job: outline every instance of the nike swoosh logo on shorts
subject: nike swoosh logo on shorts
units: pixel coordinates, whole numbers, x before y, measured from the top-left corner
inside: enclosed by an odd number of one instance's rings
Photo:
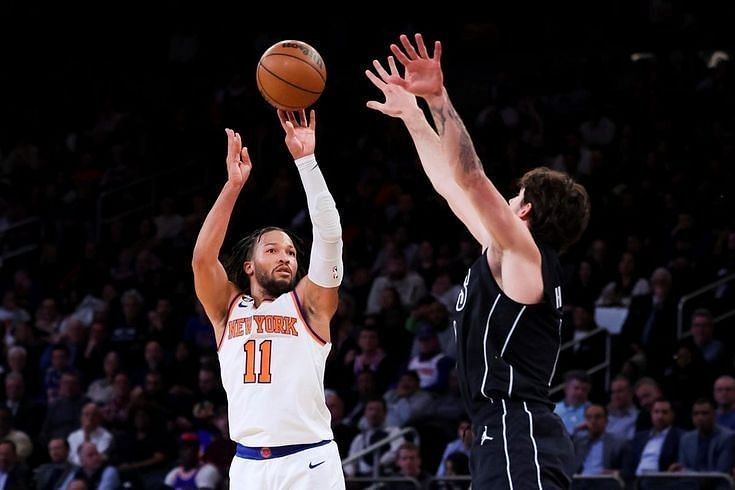
[[[312,469],[317,467],[324,463],[326,461],[323,461],[316,464],[309,463],[309,469]]]

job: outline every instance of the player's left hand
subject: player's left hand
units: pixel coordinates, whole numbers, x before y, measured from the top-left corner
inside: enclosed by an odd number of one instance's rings
[[[285,143],[294,160],[315,153],[315,111],[311,109],[308,120],[304,109],[298,112],[298,119],[296,113],[277,110],[278,115],[281,125],[285,132]]]
[[[388,56],[388,62],[390,73],[388,73],[378,60],[374,60],[373,63],[377,76],[368,69],[365,73],[368,79],[382,92],[386,99],[384,103],[376,101],[367,101],[367,107],[381,112],[390,116],[404,119],[409,116],[416,113],[420,110],[416,101],[416,97],[395,83],[390,83],[390,78],[398,76],[398,71],[393,56]]]

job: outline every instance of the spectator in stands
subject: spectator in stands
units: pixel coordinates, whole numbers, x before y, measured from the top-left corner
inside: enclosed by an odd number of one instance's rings
[[[388,359],[385,351],[381,345],[379,335],[376,329],[366,325],[361,329],[358,339],[358,345],[361,352],[355,356],[353,367],[353,372],[356,376],[364,370],[369,370],[375,373],[378,389],[384,390],[388,383],[392,374],[390,371],[390,360]]]
[[[46,415],[40,435],[42,441],[49,441],[53,438],[61,437],[65,438],[78,427],[81,413],[83,407],[88,401],[81,393],[80,382],[78,374],[74,373],[67,373],[61,376],[59,391],[59,400],[49,406]]]
[[[347,424],[344,419],[344,402],[337,392],[330,390],[325,390],[325,401],[331,415],[331,427],[335,442],[337,443],[341,458],[347,457],[350,444],[358,431],[355,427]]]
[[[446,391],[448,387],[448,383],[449,373],[456,363],[454,359],[446,355],[442,350],[436,332],[432,326],[428,324],[423,324],[416,333],[416,337],[419,347],[419,353],[411,359],[408,364],[408,369],[416,372],[420,380],[420,385],[421,389],[432,392],[441,393]]]
[[[647,371],[652,375],[659,376],[669,360],[674,347],[676,312],[676,303],[672,293],[672,279],[671,274],[666,268],[657,268],[651,276],[651,292],[635,296],[631,300],[628,315],[622,327],[619,341],[622,345],[622,356],[627,359],[640,353],[645,355]]]
[[[589,404],[585,410],[585,429],[576,433],[573,439],[575,454],[576,471],[583,475],[600,475],[604,474],[619,475],[624,469],[627,462],[629,448],[626,440],[607,431],[607,412],[604,406],[596,404]]]
[[[18,459],[20,463],[25,463],[33,451],[33,444],[28,434],[14,428],[12,424],[12,415],[9,409],[4,406],[0,406],[0,440],[12,441],[15,446]]]
[[[461,399],[458,374],[455,366],[449,373],[448,391],[442,394],[435,396],[426,410],[426,415],[427,421],[432,421],[439,426],[445,429],[448,438],[452,438],[451,428],[457,425],[463,417],[466,417],[464,406]]]
[[[381,310],[380,303],[383,290],[389,287],[393,287],[397,291],[402,305],[405,309],[410,310],[417,302],[421,298],[426,294],[426,286],[422,277],[415,272],[408,270],[405,257],[400,253],[395,253],[388,261],[385,274],[378,277],[374,280],[368,299],[366,312],[369,314],[377,313]]]
[[[31,488],[31,476],[27,467],[18,461],[15,444],[9,440],[4,440],[0,442],[0,483],[3,489],[12,490],[23,490]]]
[[[671,465],[677,461],[681,436],[683,432],[673,425],[675,415],[671,403],[664,399],[658,399],[653,404],[651,413],[652,429],[638,432],[632,443],[632,455],[627,475],[640,475],[650,472],[668,471]]]
[[[410,442],[405,442],[398,448],[396,464],[398,468],[397,476],[414,479],[418,482],[421,490],[428,490],[430,486],[431,475],[430,475],[422,469],[420,452],[418,446]],[[402,482],[390,484],[392,489],[401,490],[409,490],[417,488],[413,483]]]
[[[121,429],[127,426],[131,404],[131,390],[128,373],[122,372],[116,375],[113,381],[113,395],[111,400],[106,404],[101,407],[101,411],[104,423],[108,427],[112,429]]]
[[[679,427],[691,428],[691,420],[689,416],[694,400],[708,395],[713,378],[712,373],[706,366],[699,351],[688,338],[680,342],[673,360],[665,370],[661,383],[665,396],[669,398],[681,418],[676,420]]]
[[[43,418],[42,408],[26,396],[25,381],[22,375],[16,372],[9,372],[5,378],[5,399],[2,404],[9,409],[12,415],[12,424],[15,428],[28,434],[30,438],[35,438],[40,427],[39,420]]]
[[[120,487],[120,476],[116,468],[106,463],[105,459],[98,451],[96,446],[91,442],[83,442],[78,449],[78,458],[80,462],[80,466],[73,479],[85,481],[88,489],[113,490]]]
[[[39,490],[46,490],[65,489],[70,482],[74,477],[79,467],[69,462],[69,446],[67,441],[62,438],[55,438],[50,441],[48,445],[48,454],[50,462],[40,466],[35,470],[34,475],[35,488]]]
[[[102,421],[102,415],[98,406],[94,403],[90,402],[83,407],[81,415],[81,424],[80,428],[71,433],[67,439],[70,449],[70,462],[76,464],[80,464],[79,455],[79,448],[83,442],[92,442],[105,460],[107,458],[107,454],[112,444],[113,438],[112,434],[101,425]]]
[[[568,432],[572,434],[585,426],[584,417],[584,412],[586,407],[589,403],[588,398],[591,387],[591,380],[589,376],[585,371],[568,371],[564,380],[564,399],[556,404],[554,412],[560,416]]]
[[[114,450],[111,460],[116,463],[123,483],[128,481],[140,484],[147,481],[161,481],[165,473],[165,463],[170,458],[172,441],[171,434],[166,432],[166,428],[161,422],[160,417],[155,408],[149,405],[141,404],[131,411],[132,431],[116,435],[113,446]]]
[[[735,378],[728,375],[718,377],[714,384],[714,398],[717,404],[717,424],[735,431]]]
[[[207,463],[200,463],[199,458],[200,444],[199,439],[196,433],[185,433],[180,436],[179,457],[179,465],[169,471],[164,480],[164,487],[176,490],[182,489],[195,488],[198,490],[214,490],[218,488],[218,484],[221,479],[219,472],[214,465]]]
[[[692,410],[692,419],[695,429],[685,433],[681,437],[677,462],[671,465],[669,471],[681,471],[714,472],[729,473],[735,464],[734,451],[735,434],[728,429],[716,425],[714,404],[706,398],[702,398],[695,401]]]
[[[468,459],[470,456],[474,436],[470,421],[466,418],[461,420],[457,428],[457,438],[449,443],[447,445],[444,451],[437,470],[436,476],[441,477],[447,475],[447,469],[446,464],[449,456],[456,453],[460,453],[466,455]]]
[[[363,416],[368,401],[376,397],[381,396],[382,391],[378,391],[376,377],[374,372],[370,370],[364,370],[357,375],[355,386],[355,392],[351,394],[351,408],[349,413],[346,417],[346,423],[352,426],[357,427],[359,421]]]
[[[118,353],[110,350],[104,358],[103,367],[104,376],[93,381],[90,384],[85,395],[92,401],[100,405],[106,404],[113,398],[113,380],[120,370],[120,357]]]
[[[68,347],[64,344],[56,344],[50,347],[51,357],[51,362],[44,375],[43,388],[46,395],[47,404],[51,405],[59,399],[59,390],[61,378],[63,374],[74,371],[70,368],[69,351]]]
[[[351,456],[356,454],[373,444],[395,435],[401,430],[397,427],[386,425],[386,416],[387,408],[384,398],[377,397],[370,400],[366,404],[364,416],[366,421],[366,426],[353,440],[350,446],[349,455]],[[390,443],[378,450],[379,454],[378,460],[381,468],[380,474],[395,463],[398,449],[404,441],[402,437],[396,437]],[[347,476],[360,476],[371,475],[373,470],[373,453],[368,453],[352,464],[348,464],[344,469]]]
[[[638,274],[636,268],[635,257],[630,252],[624,252],[621,257],[618,266],[618,274],[616,279],[605,286],[595,304],[603,306],[608,306],[615,305],[628,307],[631,303],[632,299],[637,296],[648,294],[650,290],[648,282]]]
[[[633,400],[633,391],[628,378],[622,376],[618,376],[611,382],[610,393],[610,401],[607,407],[608,418],[607,425],[607,432],[629,441],[633,439],[636,431],[635,425],[638,417],[639,411],[635,406]]]
[[[710,368],[715,370],[715,374],[719,374],[732,367],[732,356],[728,356],[724,344],[715,338],[715,332],[714,319],[712,313],[707,309],[702,308],[694,311],[691,318],[691,325],[690,329],[694,343],[700,350],[703,358]]]
[[[426,391],[420,388],[420,381],[419,376],[416,371],[409,370],[401,376],[396,387],[385,393],[384,398],[386,402],[387,409],[386,424],[390,426],[403,427],[412,423],[424,415],[427,408],[432,400],[432,396]]]
[[[651,416],[651,412],[655,401],[662,398],[663,394],[659,385],[653,378],[645,377],[638,380],[634,387],[634,391],[637,402],[640,409],[635,427],[637,432],[647,430],[652,427]]]

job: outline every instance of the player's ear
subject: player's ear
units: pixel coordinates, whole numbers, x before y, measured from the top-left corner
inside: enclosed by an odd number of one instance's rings
[[[518,215],[522,220],[527,221],[525,220],[530,220],[532,215],[532,204],[528,202],[524,202],[521,206],[520,211],[519,209]]]
[[[247,276],[252,276],[254,273],[254,262],[252,261],[245,261],[243,264],[243,270]]]

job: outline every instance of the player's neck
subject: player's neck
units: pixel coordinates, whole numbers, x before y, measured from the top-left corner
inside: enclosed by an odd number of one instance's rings
[[[260,286],[255,283],[252,288],[252,297],[256,308],[260,306],[264,302],[271,302],[275,300],[275,297],[270,293]]]

